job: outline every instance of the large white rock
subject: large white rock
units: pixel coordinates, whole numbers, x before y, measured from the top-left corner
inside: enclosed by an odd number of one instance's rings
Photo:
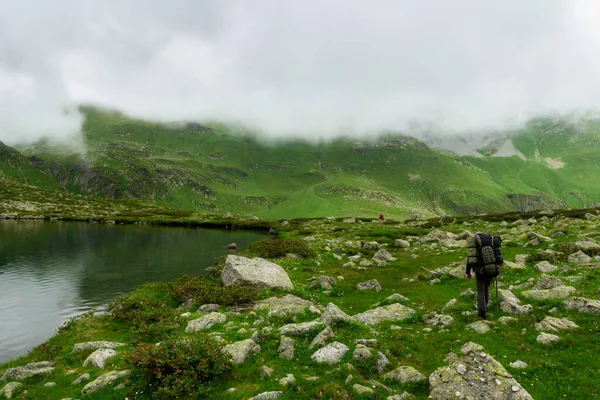
[[[348,321],[352,319],[352,318],[333,303],[329,303],[322,314],[321,319],[324,323],[329,324],[344,321]]]
[[[186,328],[186,332],[190,333],[195,332],[202,330],[209,329],[216,324],[223,323],[227,320],[226,315],[221,313],[216,312],[212,312],[208,314],[201,317],[188,322]]]
[[[317,362],[322,363],[335,364],[339,362],[344,356],[349,349],[346,345],[338,342],[334,342],[316,351],[311,357],[311,359]]]
[[[454,353],[452,357],[448,357],[448,366],[436,369],[429,377],[430,390],[428,398],[437,400],[464,399],[524,400],[533,400],[532,396],[510,375],[503,366],[490,355],[485,353],[483,346],[470,342],[466,342],[461,349],[463,356],[458,358]]]
[[[467,324],[467,328],[472,330],[478,333],[487,333],[491,328],[485,322],[481,321],[477,321],[468,325]]]
[[[365,312],[354,315],[353,318],[357,321],[367,325],[375,325],[387,321],[402,321],[412,317],[417,312],[410,308],[397,303],[394,304],[388,305],[365,311]]]
[[[546,316],[544,319],[534,324],[534,326],[537,331],[551,331],[556,332],[560,330],[567,330],[576,328],[580,327],[575,323],[565,318],[560,319],[555,317],[550,316]]]
[[[226,264],[221,276],[224,287],[232,285],[250,287],[261,289],[266,288],[276,288],[286,290],[293,290],[293,285],[288,275],[282,267],[276,264],[260,258],[249,259],[245,257],[234,255],[227,255]]]
[[[98,349],[89,355],[84,362],[83,365],[85,367],[89,365],[92,365],[98,368],[103,369],[105,366],[107,360],[117,355],[118,354],[115,350],[111,349]]]
[[[243,363],[250,354],[257,353],[261,351],[261,347],[257,344],[251,339],[247,339],[245,340],[239,341],[226,346],[222,349],[231,356],[234,364],[239,364]]]

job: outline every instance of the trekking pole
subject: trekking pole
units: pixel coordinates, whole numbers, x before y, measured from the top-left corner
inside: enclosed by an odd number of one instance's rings
[[[496,287],[497,303],[497,312],[499,312],[499,304],[498,287],[498,281],[496,277],[495,282]]]

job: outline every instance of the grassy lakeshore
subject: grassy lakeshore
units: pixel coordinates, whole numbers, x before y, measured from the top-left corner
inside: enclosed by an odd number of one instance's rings
[[[8,369],[37,361],[55,361],[52,373],[23,380],[14,397],[27,399],[72,398],[100,399],[201,398],[246,399],[263,392],[282,391],[281,399],[352,399],[383,398],[406,391],[423,400],[428,397],[430,388],[427,380],[405,384],[382,377],[398,366],[410,366],[427,377],[448,362],[444,361],[450,350],[459,353],[462,345],[470,341],[480,344],[536,399],[593,399],[600,390],[596,372],[600,367],[600,323],[597,316],[566,308],[563,299],[532,300],[522,294],[541,279],[534,266],[544,260],[559,268],[549,274],[576,290],[568,296],[598,300],[600,281],[596,268],[600,265],[599,254],[594,248],[583,251],[591,258],[585,262],[570,260],[576,242],[600,242],[599,210],[561,210],[550,213],[531,212],[411,221],[379,221],[366,218],[344,223],[343,218],[264,221],[241,217],[224,218],[162,209],[151,206],[134,211],[135,204],[112,203],[85,215],[85,208],[60,215],[65,219],[105,222],[259,229],[278,228],[280,239],[254,243],[242,256],[266,258],[285,269],[295,288],[288,293],[314,303],[312,311],[307,308],[295,313],[270,313],[268,309],[251,309],[257,301],[287,294],[280,290],[258,290],[220,286],[220,274],[226,258],[217,259],[209,276],[181,278],[177,282],[147,284],[115,301],[106,315],[83,315],[62,326],[55,336],[23,357],[0,366],[0,376]],[[496,310],[496,297],[493,293],[490,308],[491,331],[481,334],[466,328],[476,320],[473,296],[460,294],[476,286],[462,275],[451,276],[467,255],[461,237],[467,232],[486,231],[502,236],[504,258],[517,266],[505,266],[498,282],[501,289],[513,288],[512,293],[534,309],[530,314],[511,314]],[[326,342],[339,341],[350,349],[336,365],[320,364],[310,358],[319,347],[308,349],[314,337],[326,327],[323,323],[300,336],[293,336],[295,353],[291,360],[279,357],[280,328],[286,324],[316,321],[323,308],[331,302],[350,316],[381,306],[399,302],[415,311],[411,318],[369,326],[354,320],[329,324],[335,336]],[[125,343],[103,369],[82,365],[92,351],[72,352],[76,343],[101,340]],[[549,345],[538,344],[535,324],[548,315],[573,321],[579,328],[555,332],[562,340]],[[131,374],[100,390],[82,396],[81,391],[86,382],[73,386],[73,379],[88,372],[92,381],[104,372],[131,369]],[[238,365],[231,364],[219,348],[251,337],[261,348]],[[215,310],[227,317],[208,329],[187,334],[187,323],[208,313],[198,310],[199,305],[217,303]],[[396,259],[378,267],[372,258],[377,249],[364,249],[364,243],[375,241]],[[366,339],[373,357],[363,361],[352,358],[359,339]],[[429,314],[434,311],[452,317],[453,321],[447,327],[427,324]],[[376,279],[382,290],[358,290],[356,284]],[[325,288],[313,282],[320,276],[335,278],[331,288]],[[375,361],[380,352],[391,362],[379,372]],[[359,395],[354,388],[355,383],[373,389],[373,393]],[[527,363],[529,367],[519,370],[508,365],[518,359]],[[49,208],[39,213],[48,219],[60,216]],[[271,377],[260,378],[263,365],[273,369]],[[284,386],[279,380],[293,373],[295,381]],[[505,315],[516,319],[504,325],[498,320]],[[411,244],[406,248],[395,246],[397,238]],[[408,300],[387,299],[396,292]],[[528,256],[524,263],[517,262],[520,254]],[[442,310],[452,298],[457,301]],[[45,387],[46,382],[56,382],[55,386]],[[183,301],[195,299],[183,308]],[[531,285],[519,286],[531,279]]]

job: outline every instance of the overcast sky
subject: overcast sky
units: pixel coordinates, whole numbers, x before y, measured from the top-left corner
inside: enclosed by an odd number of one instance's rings
[[[568,112],[596,107],[600,102],[600,4],[595,0],[372,0],[368,1],[328,0],[175,0],[0,0],[0,140],[10,142],[47,135],[64,137],[78,130],[80,122],[75,113],[65,113],[65,108],[84,102],[119,108],[132,115],[159,120],[221,120],[242,122],[282,137],[294,133],[313,137],[385,129],[404,129],[416,121],[435,124],[446,131],[503,127],[542,112]]]

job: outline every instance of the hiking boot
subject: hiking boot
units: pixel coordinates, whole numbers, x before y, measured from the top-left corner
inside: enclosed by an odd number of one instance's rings
[[[486,320],[486,312],[478,312],[478,317],[484,320]]]

